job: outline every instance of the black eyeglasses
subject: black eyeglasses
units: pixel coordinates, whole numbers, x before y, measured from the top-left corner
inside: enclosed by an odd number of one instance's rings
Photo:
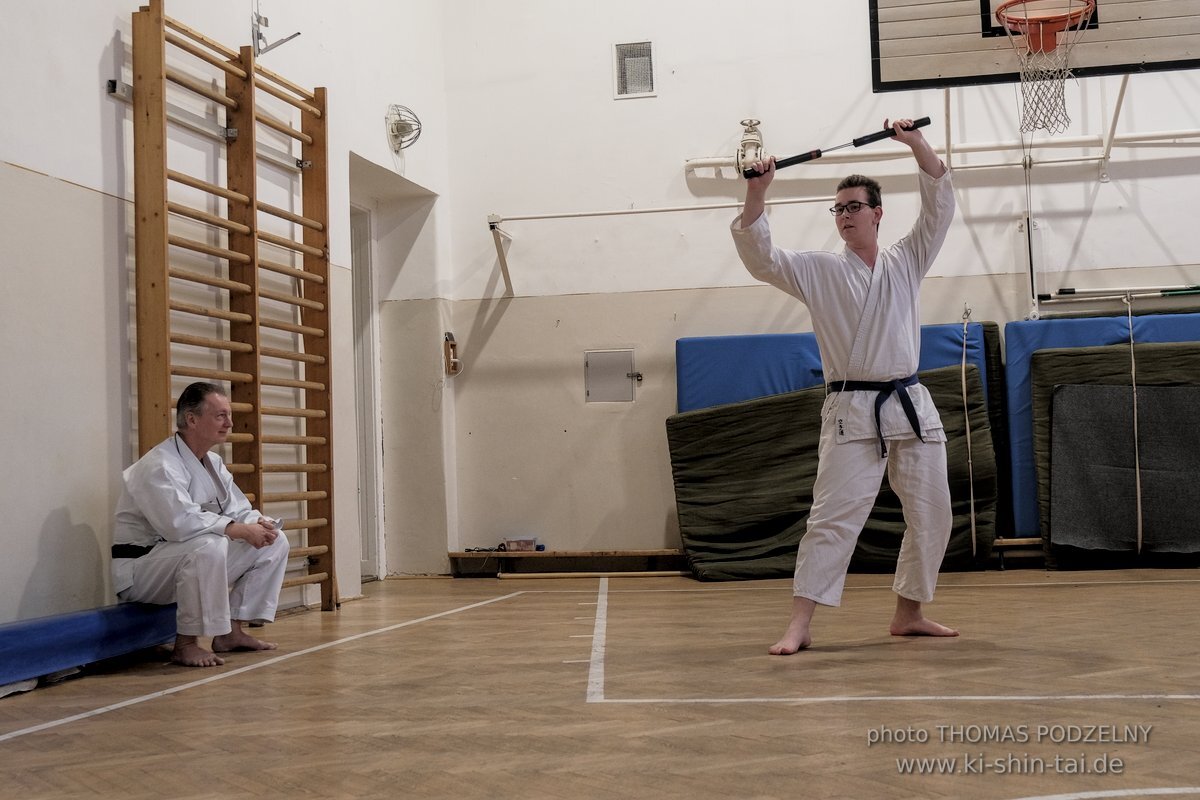
[[[856,214],[865,207],[873,208],[877,207],[867,203],[856,201],[852,201],[843,205],[835,205],[828,210],[835,217],[839,216],[844,212],[851,215]]]

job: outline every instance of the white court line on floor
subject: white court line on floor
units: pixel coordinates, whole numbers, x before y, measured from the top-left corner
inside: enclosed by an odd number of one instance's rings
[[[587,702],[604,702],[604,683],[607,616],[608,588],[609,578],[601,578],[597,593],[596,614],[587,690]]]
[[[1083,694],[1061,695],[923,695],[865,696],[767,697],[724,698],[605,698],[605,669],[607,610],[609,590],[607,578],[602,578],[598,593],[596,623],[593,636],[592,666],[589,675],[586,702],[629,705],[643,705],[658,704],[669,705],[786,704],[801,705],[826,703],[911,702],[1052,702],[1120,700],[1135,701],[1200,701],[1200,694]],[[802,654],[787,658],[804,658]],[[1140,583],[1120,581],[1116,583]]]
[[[1124,700],[1133,701],[1200,701],[1200,694],[1087,694],[1065,695],[896,695],[860,696],[773,697],[719,698],[604,698],[602,684],[598,690],[598,699],[591,699],[591,686],[589,682],[589,702],[632,705],[641,704],[662,704],[671,705],[694,704],[793,704],[798,705],[828,703],[885,702],[897,703],[908,702],[1046,702]]]
[[[294,652],[284,654],[256,663],[177,686],[130,699],[89,711],[50,721],[0,735],[0,742],[96,716],[222,680],[254,670],[259,669],[361,639],[404,628],[499,602],[525,594],[522,590],[483,601],[349,636]]]
[[[1058,582],[1031,582],[1009,583],[998,582],[980,583],[940,583],[937,590],[943,593],[961,589],[995,588],[1073,588],[1158,585],[1163,584],[1200,584],[1200,577],[1194,579],[1128,580],[1106,580],[1098,581],[1071,579]],[[674,588],[610,588],[610,594],[665,593],[716,593],[765,592],[778,593],[791,587],[791,579],[779,578],[777,584],[769,586],[738,585],[726,586],[709,584]],[[591,593],[591,589],[540,589],[525,589],[525,594],[574,594]],[[893,590],[893,584],[889,582],[875,585],[845,586],[845,592],[864,591]],[[595,605],[590,602],[581,602],[577,605]],[[646,578],[635,578],[640,582]]]
[[[1156,788],[1104,790],[1052,795],[1030,796],[1015,800],[1099,800],[1103,798],[1134,798],[1158,796],[1185,795],[1200,793],[1200,787],[1164,787]]]

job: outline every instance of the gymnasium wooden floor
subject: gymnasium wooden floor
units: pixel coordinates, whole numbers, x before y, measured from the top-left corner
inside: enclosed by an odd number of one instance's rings
[[[842,608],[817,612],[814,649],[789,657],[770,657],[765,650],[783,628],[790,602],[789,581],[703,584],[685,578],[459,579],[395,580],[365,585],[365,596],[333,612],[289,615],[266,629],[281,649],[271,654],[234,654],[223,668],[193,671],[145,657],[0,701],[0,796],[7,798],[753,798],[960,798],[1200,797],[1200,640],[1195,619],[1200,602],[1200,574],[1194,570],[1069,573],[1014,570],[945,575],[930,616],[963,629],[960,639],[904,639],[886,635],[893,600],[887,576],[851,575]]]

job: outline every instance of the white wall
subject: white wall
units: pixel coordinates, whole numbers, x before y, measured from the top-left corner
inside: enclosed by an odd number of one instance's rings
[[[4,93],[11,112],[0,116],[0,238],[8,287],[0,303],[0,324],[4,333],[3,396],[6,411],[21,422],[0,428],[0,448],[10,465],[0,496],[7,513],[0,541],[8,556],[0,562],[0,623],[110,603],[107,552],[120,472],[134,457],[132,242],[132,135],[129,106],[107,95],[108,79],[130,82],[131,16],[140,4],[123,0],[79,2],[7,2],[0,32],[0,61],[9,74],[21,75]],[[338,586],[344,597],[359,593],[355,407],[350,304],[349,211],[351,151],[394,174],[434,187],[446,182],[445,95],[441,78],[441,12],[437,2],[362,2],[343,7],[315,0],[283,3],[263,1],[260,9],[269,17],[268,42],[300,30],[302,36],[262,56],[261,64],[303,86],[327,86],[330,102],[331,299],[334,305],[335,500]],[[166,0],[166,15],[230,47],[249,44],[251,3],[241,0]],[[416,158],[392,153],[384,132],[384,115],[390,102],[412,106],[427,126]],[[186,158],[203,161],[205,147],[187,134],[172,134]],[[289,590],[285,604],[299,601],[299,590]]]
[[[733,155],[746,117],[760,118],[768,149],[781,155],[837,144],[880,127],[885,116],[931,115],[930,140],[946,143],[945,96],[940,91],[872,95],[866,3],[806,4],[769,0],[752,8],[758,25],[717,3],[416,0],[262,1],[269,42],[299,30],[302,36],[264,55],[261,63],[303,85],[329,88],[333,293],[341,313],[336,338],[339,585],[355,591],[358,537],[352,466],[356,461],[350,319],[349,202],[366,203],[373,213],[385,459],[384,500],[388,569],[403,573],[445,572],[447,549],[490,544],[514,532],[532,533],[561,549],[653,548],[678,542],[663,422],[674,411],[673,342],[678,336],[803,330],[808,318],[789,298],[751,281],[736,260],[726,230],[732,209],[504,222],[515,297],[507,299],[486,217],[737,203],[743,187],[730,170],[684,172],[685,159]],[[132,166],[129,108],[104,94],[106,79],[127,79],[131,1],[6,3],[0,47],[9,110],[0,120],[0,232],[10,289],[2,298],[4,405],[20,423],[0,427],[0,451],[18,468],[0,491],[9,522],[0,536],[0,621],[93,606],[108,599],[105,555],[119,471],[133,456],[129,286]],[[977,319],[1021,319],[1029,310],[1022,221],[1028,199],[1038,224],[1034,252],[1045,287],[1197,282],[1198,251],[1189,212],[1200,203],[1200,147],[1116,147],[1105,183],[1096,164],[1034,167],[1029,193],[1020,167],[960,170],[955,177],[961,211],[924,294],[923,316],[929,322],[956,321],[969,301]],[[878,175],[886,187],[885,239],[903,234],[915,204],[908,159],[851,165],[832,158],[780,172],[774,195],[815,200],[770,211],[781,241],[804,248],[838,246],[824,206],[838,177],[852,170]],[[1200,128],[1200,72],[1133,75],[1118,132]],[[950,91],[950,135],[956,144],[1017,140],[1012,86]],[[633,405],[601,408],[581,403],[583,350],[632,346],[646,379]],[[228,45],[249,44],[251,3],[244,0],[167,0],[168,15]],[[654,41],[657,97],[613,100],[611,48],[615,42]],[[1066,136],[1106,134],[1117,105],[1119,77],[1068,85],[1075,121]],[[409,105],[425,123],[420,141],[397,155],[387,147],[382,120],[389,103]],[[441,365],[442,334],[449,329],[458,337],[466,372],[449,379]],[[1019,150],[956,157],[956,165],[1021,160]],[[1085,151],[1037,148],[1034,159],[1082,155]],[[67,406],[83,391],[88,399],[82,415]],[[862,154],[881,155],[897,146],[883,141]]]

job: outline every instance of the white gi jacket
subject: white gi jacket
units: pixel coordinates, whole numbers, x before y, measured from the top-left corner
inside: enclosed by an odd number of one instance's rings
[[[123,472],[124,486],[116,511],[113,543],[151,546],[162,540],[180,542],[206,534],[222,534],[230,522],[247,523],[257,521],[261,514],[252,508],[244,493],[234,483],[232,476],[216,453],[208,452],[206,458],[213,472],[212,476],[177,434],[152,449]],[[112,568],[114,593],[119,593],[133,585],[133,559],[114,558]]]
[[[954,214],[955,202],[949,170],[937,180],[918,168],[921,211],[910,233],[879,253],[873,270],[848,248],[839,253],[780,249],[773,245],[765,212],[749,228],[742,229],[740,215],[730,226],[739,257],[754,277],[788,292],[809,307],[828,385],[843,380],[880,382],[904,378],[917,372],[920,342],[919,288],[943,243]],[[821,413],[839,443],[870,438],[911,438],[915,435],[896,395],[890,396],[883,405],[878,433],[874,417],[875,392],[857,391],[830,394]],[[908,389],[926,441],[945,442],[941,420],[926,387],[918,384]]]

